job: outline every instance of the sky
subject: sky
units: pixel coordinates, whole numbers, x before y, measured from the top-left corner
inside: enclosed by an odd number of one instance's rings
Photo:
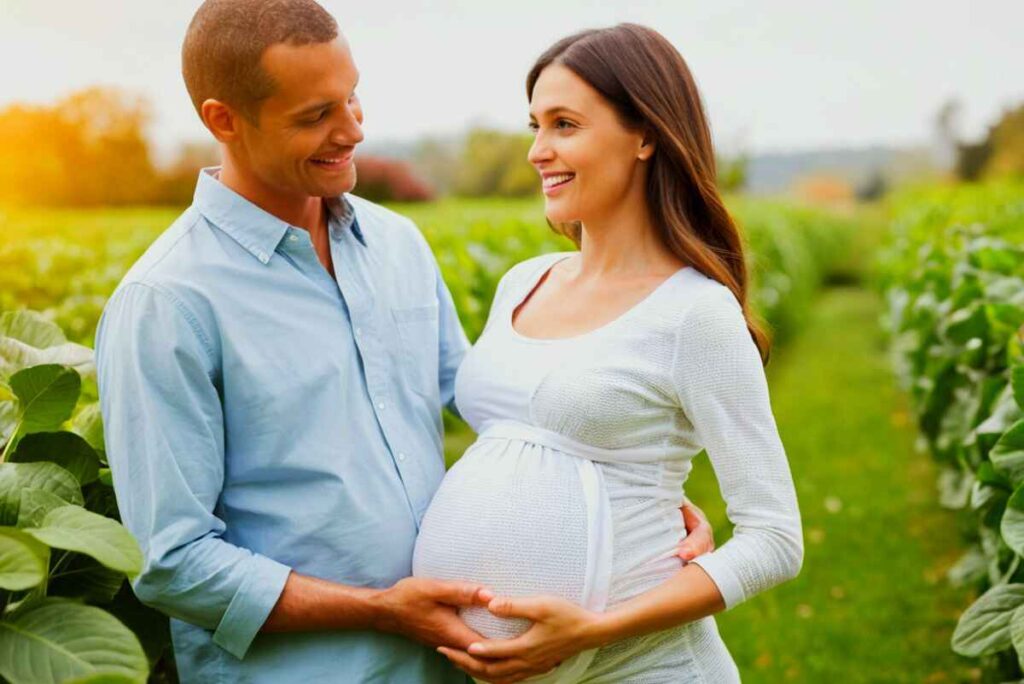
[[[358,68],[367,142],[410,141],[424,135],[453,135],[473,124],[527,132],[527,108],[523,81],[534,59],[556,39],[580,29],[634,20],[660,31],[679,49],[699,84],[719,150],[756,153],[823,148],[928,144],[936,111],[951,96],[962,101],[962,134],[978,137],[1003,109],[1024,102],[1024,3],[1020,0],[864,0],[840,2],[777,0],[742,2],[734,0],[647,0],[588,2],[581,0],[470,0],[349,2],[324,0],[350,43]],[[49,103],[77,89],[95,85],[118,86],[147,97],[155,114],[150,134],[163,155],[183,141],[206,140],[207,134],[193,111],[180,75],[180,41],[200,0],[0,0],[0,107],[15,102]]]

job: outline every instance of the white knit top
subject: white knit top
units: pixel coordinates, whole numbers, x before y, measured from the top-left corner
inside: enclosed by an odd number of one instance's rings
[[[803,554],[801,522],[791,474],[773,416],[763,366],[736,299],[726,287],[689,267],[679,270],[626,313],[593,331],[567,338],[539,339],[522,336],[512,326],[512,313],[554,264],[573,253],[546,254],[516,265],[501,279],[484,332],[464,360],[456,378],[456,403],[479,438],[447,474],[423,520],[414,556],[414,575],[480,581],[503,595],[556,594],[597,611],[612,607],[665,581],[682,567],[674,549],[686,533],[678,510],[693,457],[706,448],[734,527],[733,537],[712,552],[694,559],[715,582],[729,608],[798,574]],[[544,681],[619,681],[638,662],[676,659],[674,672],[690,669],[696,681],[735,681],[738,676],[711,617],[648,637],[590,652],[567,661]],[[528,623],[496,619],[483,609],[467,609],[462,618],[486,637],[521,634]]]

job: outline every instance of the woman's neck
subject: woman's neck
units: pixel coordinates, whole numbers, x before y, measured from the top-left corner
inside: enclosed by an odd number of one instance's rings
[[[680,260],[669,251],[658,234],[645,201],[619,202],[615,209],[605,215],[587,220],[582,224],[578,277],[626,277],[673,272],[683,265]]]

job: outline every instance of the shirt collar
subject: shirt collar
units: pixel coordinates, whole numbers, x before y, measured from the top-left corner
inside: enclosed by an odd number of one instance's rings
[[[267,264],[290,225],[246,199],[220,182],[217,177],[221,167],[205,167],[200,171],[193,202],[202,215],[236,241],[262,263]],[[330,213],[331,228],[350,229],[361,244],[366,246],[365,238],[356,218],[354,209],[347,199],[343,196],[327,198],[325,203]]]

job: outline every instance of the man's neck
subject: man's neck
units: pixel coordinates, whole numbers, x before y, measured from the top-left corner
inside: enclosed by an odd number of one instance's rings
[[[326,209],[321,197],[305,196],[282,192],[275,188],[269,186],[253,174],[242,169],[226,155],[221,169],[217,177],[221,183],[265,211],[293,226],[304,229],[314,235],[322,231],[326,223]]]

